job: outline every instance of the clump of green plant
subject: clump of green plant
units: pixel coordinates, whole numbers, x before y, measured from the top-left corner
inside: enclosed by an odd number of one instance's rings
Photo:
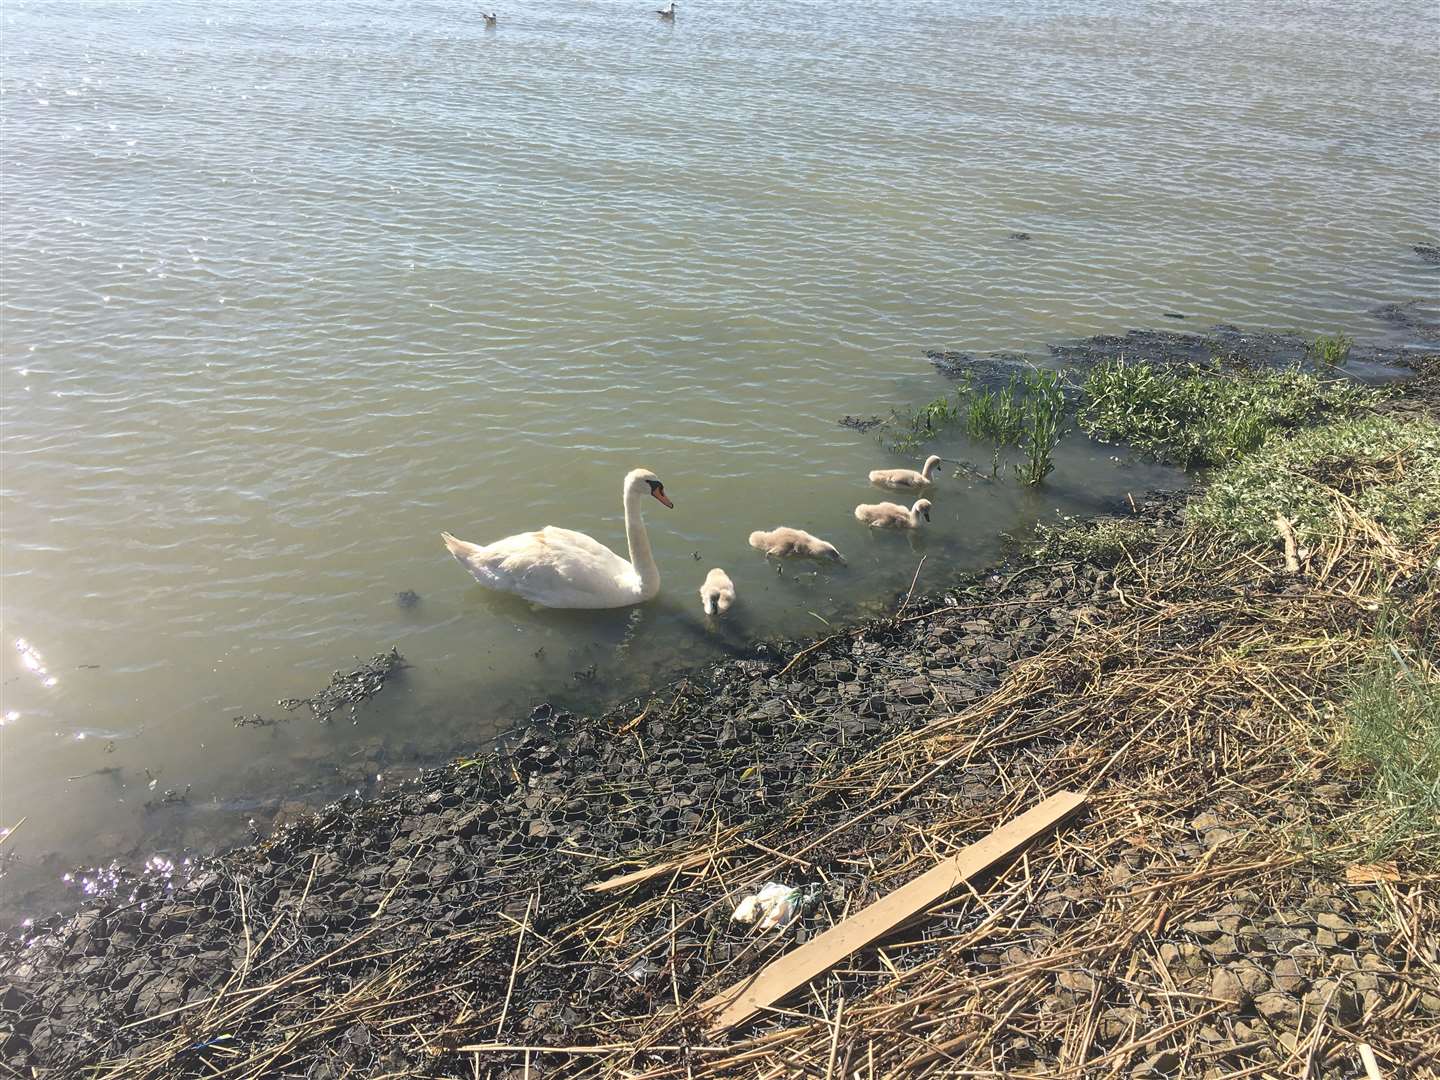
[[[1395,638],[1383,633],[1366,668],[1353,680],[1339,712],[1338,753],[1341,764],[1366,776],[1371,784],[1368,801],[1359,810],[1360,821],[1345,822],[1346,833],[1363,835],[1367,858],[1382,859],[1403,852],[1432,865],[1440,864],[1440,683],[1417,662],[1416,652]]]
[[[1309,352],[1313,359],[1328,367],[1338,367],[1348,356],[1354,343],[1353,339],[1341,333],[1330,335],[1321,335],[1310,345]]]
[[[1102,442],[1127,442],[1151,457],[1187,468],[1226,464],[1256,449],[1272,432],[1302,427],[1330,414],[1348,414],[1373,401],[1378,392],[1347,382],[1324,380],[1297,370],[1217,373],[1195,368],[1176,370],[1115,360],[1094,367],[1083,385],[1084,404],[1077,418],[1082,429]]]
[[[967,390],[966,429],[967,436],[975,440],[990,442],[998,446],[1017,444],[1023,433],[1023,409],[1017,393],[1017,377],[1003,390]]]
[[[1020,482],[1030,486],[1039,485],[1054,470],[1053,453],[1064,433],[1062,423],[1066,408],[1061,376],[1054,371],[1033,371],[1024,376],[1020,398],[1022,414],[1022,433],[1020,446],[1025,455],[1024,460],[1016,465],[1016,476]]]
[[[1067,559],[1107,567],[1118,565],[1133,551],[1148,541],[1152,529],[1143,521],[1136,519],[1101,519],[1091,522],[1056,527],[1042,524],[1036,526],[1037,542],[1031,550],[1035,557],[1048,560]]]
[[[1272,439],[1260,449],[1217,475],[1186,512],[1192,521],[1223,530],[1238,541],[1262,543],[1275,538],[1274,518],[1281,513],[1293,521],[1299,537],[1312,540],[1339,534],[1348,517],[1357,517],[1385,528],[1402,544],[1440,522],[1440,424],[1424,416],[1406,419],[1374,414],[1331,422],[1284,439]]]
[[[1012,376],[1006,387],[992,390],[978,389],[968,377],[949,395],[941,396],[917,408],[893,410],[876,437],[888,450],[910,453],[962,419],[966,433],[972,439],[1000,446],[1034,447],[1034,467],[1039,469],[1058,439],[1058,422],[1064,411],[1063,382],[1058,372],[1030,371]],[[1049,432],[1047,425],[1053,413],[1056,432]]]

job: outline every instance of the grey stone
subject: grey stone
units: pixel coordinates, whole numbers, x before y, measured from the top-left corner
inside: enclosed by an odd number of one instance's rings
[[[1273,1027],[1288,1028],[1293,1030],[1301,1014],[1301,1006],[1299,1001],[1291,995],[1275,990],[1271,990],[1258,995],[1254,1000],[1255,1010]]]
[[[1303,989],[1307,981],[1294,958],[1290,956],[1282,956],[1276,961],[1271,973],[1272,981],[1276,990],[1292,993],[1298,993]]]

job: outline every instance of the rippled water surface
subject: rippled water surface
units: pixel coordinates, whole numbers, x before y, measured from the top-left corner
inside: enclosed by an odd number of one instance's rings
[[[673,26],[651,15],[654,4],[541,0],[508,10],[488,33],[469,2],[3,2],[4,685],[0,826],[26,820],[6,845],[0,903],[29,911],[68,865],[234,842],[286,801],[321,799],[475,746],[538,698],[604,699],[762,636],[805,634],[894,598],[927,554],[922,584],[994,558],[1001,534],[1175,479],[1071,438],[1044,493],[948,478],[925,540],[867,536],[850,516],[868,468],[900,462],[836,420],[930,398],[943,387],[924,349],[1029,350],[1079,334],[1223,321],[1385,338],[1374,304],[1434,294],[1436,275],[1409,248],[1434,236],[1437,211],[1437,8],[1433,3],[1184,5],[1135,2],[684,3]],[[439,546],[440,528],[481,541],[550,523],[583,529],[622,550],[619,477],[641,463],[660,473],[677,508],[646,510],[666,588],[657,603],[626,613],[543,613],[481,592]],[[230,719],[318,689],[338,667],[396,644],[413,666],[357,719],[236,730]],[[744,545],[748,530],[785,522],[826,535],[851,557],[846,571],[776,576]],[[710,565],[729,567],[742,599],[728,630],[707,630],[694,592]],[[941,449],[988,466],[988,451],[952,442]]]

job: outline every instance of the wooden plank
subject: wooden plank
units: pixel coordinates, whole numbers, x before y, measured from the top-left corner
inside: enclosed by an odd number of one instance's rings
[[[977,876],[1078,811],[1085,801],[1084,794],[1062,790],[926,872],[768,965],[756,974],[724,990],[699,1006],[702,1013],[708,1015],[707,1028],[713,1034],[733,1028],[796,990],[858,950],[872,944],[947,895],[962,882]]]
[[[708,861],[718,853],[708,851],[682,859],[659,864],[585,886],[587,891],[608,892],[636,885],[668,872],[682,870]]]

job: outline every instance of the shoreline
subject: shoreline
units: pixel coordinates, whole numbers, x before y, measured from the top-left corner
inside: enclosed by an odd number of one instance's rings
[[[1420,1068],[1427,1037],[1440,1031],[1440,996],[1416,989],[1406,974],[1425,950],[1389,925],[1391,909],[1433,929],[1434,912],[1406,864],[1356,881],[1315,853],[1276,842],[1358,794],[1360,783],[1331,780],[1318,757],[1297,766],[1265,701],[1316,679],[1313,657],[1279,649],[1274,672],[1246,669],[1243,650],[1282,621],[1353,644],[1374,613],[1285,571],[1277,553],[1253,566],[1206,549],[1184,520],[1185,495],[1141,499],[1132,513],[1066,529],[1049,555],[1011,562],[877,618],[766,659],[728,660],[591,720],[541,706],[497,752],[430,770],[412,786],[373,800],[343,800],[257,844],[206,861],[169,897],[155,882],[0,941],[7,1065],[55,1076],[97,1061],[127,1059],[112,1076],[198,1075],[243,1064],[231,1075],[459,1075],[540,1065],[551,1075],[636,1067],[664,1076],[723,1069],[727,1053],[804,1052],[826,1040],[840,999],[891,1068],[1061,1069],[1082,1037],[1102,1062],[1157,1076],[1196,1065],[1277,1068],[1306,1052],[1324,1074],[1354,1062],[1319,1050],[1325,1026],[1347,1032],[1360,1021],[1389,1066]],[[686,1006],[761,966],[1062,785],[1097,793],[1072,835],[1037,845],[1035,859],[1002,869],[978,906],[961,897],[931,914],[883,964],[872,957],[816,984],[818,995],[721,1052],[651,1049],[706,1041]],[[805,886],[801,917],[777,935],[758,936],[728,917],[741,893],[773,878]],[[619,874],[703,855],[700,862],[611,895],[585,889]],[[1020,1018],[1003,1040],[979,994],[1010,1002]],[[1435,365],[1401,398],[1434,416]],[[1203,659],[1223,660],[1261,685],[1223,679]],[[1087,542],[1112,525],[1129,537],[1118,549]],[[532,1052],[458,1049],[488,1043],[532,1047]],[[545,1044],[618,1049],[543,1054]]]

